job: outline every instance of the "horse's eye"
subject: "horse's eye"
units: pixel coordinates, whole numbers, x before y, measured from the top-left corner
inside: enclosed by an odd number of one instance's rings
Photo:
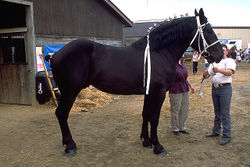
[[[208,29],[207,31],[209,34],[213,33],[213,30],[212,29]]]

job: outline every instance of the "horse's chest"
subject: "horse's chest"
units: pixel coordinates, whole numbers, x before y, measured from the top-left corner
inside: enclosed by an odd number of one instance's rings
[[[163,87],[168,87],[168,85],[172,83],[172,80],[174,80],[176,71],[176,63],[171,61],[172,60],[166,60],[164,57],[160,56],[156,59],[152,58],[152,84],[156,84]]]

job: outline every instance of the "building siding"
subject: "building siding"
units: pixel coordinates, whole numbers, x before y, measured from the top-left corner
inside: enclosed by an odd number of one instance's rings
[[[215,27],[213,28],[219,39],[241,39],[242,41],[242,49],[243,49],[247,48],[247,44],[250,43],[250,27]]]
[[[111,38],[118,39],[122,40],[123,36],[123,25],[117,16],[106,6],[98,0],[70,0],[72,1],[64,0],[39,0],[41,1],[33,0],[35,10],[34,12],[35,28],[35,32],[36,36],[50,36],[57,37],[55,36],[65,37],[85,37],[89,38],[93,37],[100,38]]]

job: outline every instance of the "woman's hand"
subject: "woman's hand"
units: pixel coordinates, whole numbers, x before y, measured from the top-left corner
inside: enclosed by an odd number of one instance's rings
[[[194,89],[191,85],[190,87],[192,95],[194,93]]]
[[[194,93],[194,89],[191,84],[189,80],[187,79],[188,86],[190,87],[192,95]]]
[[[210,75],[207,70],[203,73],[203,77],[206,79],[209,78]]]

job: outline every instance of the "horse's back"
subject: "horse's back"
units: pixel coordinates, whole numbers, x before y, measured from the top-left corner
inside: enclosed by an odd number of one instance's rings
[[[134,49],[130,47],[117,47],[105,45],[95,45],[91,57],[91,67],[90,84],[101,90],[109,93],[118,94],[137,94],[142,93],[143,87],[142,88],[143,78],[143,51],[139,51]]]
[[[54,78],[60,90],[62,89],[66,90],[67,89],[74,89],[77,91],[81,90],[83,88],[88,86],[87,80],[89,72],[90,56],[91,53],[93,48],[93,42],[86,39],[78,39],[71,42],[64,46],[64,47],[54,54],[51,60],[51,64]]]
[[[90,51],[93,45],[93,42],[86,39],[76,39],[78,40],[71,41],[71,42],[67,44],[53,55],[52,62],[52,68],[56,67],[57,66],[65,61],[69,61],[71,59],[72,61],[76,60],[71,58],[78,58],[78,60],[81,56],[82,58],[82,54],[87,53]]]

